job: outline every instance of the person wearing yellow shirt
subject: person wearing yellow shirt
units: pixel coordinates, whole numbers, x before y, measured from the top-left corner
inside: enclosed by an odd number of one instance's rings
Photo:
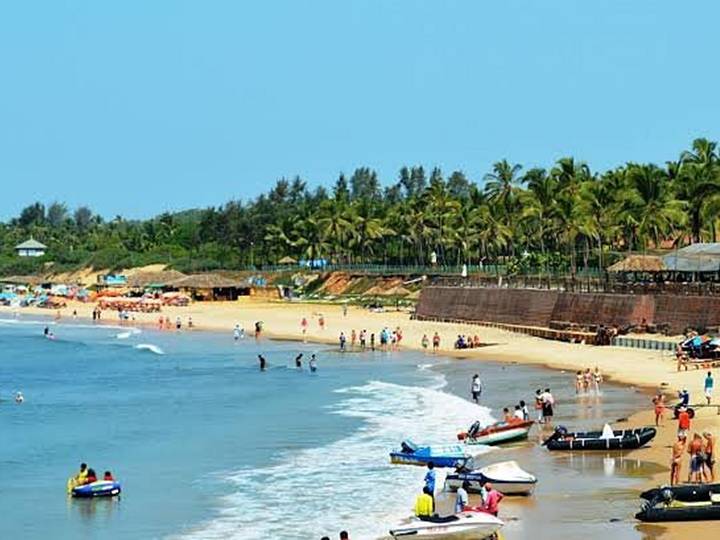
[[[432,516],[434,511],[434,503],[428,487],[423,487],[423,493],[418,496],[415,503],[415,515],[420,518],[428,518]]]
[[[88,467],[86,463],[82,463],[80,466],[80,470],[78,474],[68,480],[67,487],[68,493],[71,493],[73,488],[80,485],[84,485],[87,481],[88,473]]]

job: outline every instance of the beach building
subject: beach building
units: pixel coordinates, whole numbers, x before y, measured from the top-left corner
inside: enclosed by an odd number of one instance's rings
[[[240,296],[245,296],[250,295],[252,285],[247,281],[233,279],[214,273],[205,273],[203,274],[191,274],[165,283],[164,289],[180,291],[189,295],[195,300],[235,300]]]
[[[695,243],[662,256],[650,255],[631,255],[609,267],[608,272],[616,277],[626,280],[641,281],[698,282],[720,282],[720,243]]]
[[[18,256],[23,257],[37,257],[45,255],[47,248],[44,244],[32,238],[14,247]]]

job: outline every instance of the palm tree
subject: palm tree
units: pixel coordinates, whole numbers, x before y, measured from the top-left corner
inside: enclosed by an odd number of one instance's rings
[[[506,214],[510,214],[510,209],[514,201],[514,197],[519,181],[518,176],[522,166],[518,164],[512,164],[504,159],[493,164],[493,172],[486,174],[484,178],[485,182],[485,189],[490,201],[499,205],[504,209]]]
[[[627,168],[628,189],[622,198],[624,210],[632,214],[637,225],[637,235],[645,249],[649,240],[656,246],[659,246],[662,240],[672,233],[684,220],[684,203],[673,198],[672,187],[666,171],[655,165],[636,165],[632,164]]]
[[[701,138],[694,141],[692,145],[692,150],[681,153],[679,169],[677,173],[678,180],[677,184],[679,197],[687,202],[689,214],[690,231],[693,241],[700,242],[703,223],[703,208],[707,200],[720,193],[719,167],[720,167],[716,143]]]

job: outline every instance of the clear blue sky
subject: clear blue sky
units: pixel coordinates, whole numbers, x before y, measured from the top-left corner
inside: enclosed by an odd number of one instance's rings
[[[339,172],[365,165],[378,169],[385,184],[394,181],[402,164],[440,166],[446,173],[459,168],[478,181],[494,162],[504,157],[528,166],[548,164],[570,153],[600,170],[625,161],[663,161],[674,157],[697,136],[719,139],[717,46],[720,3],[636,0],[414,1],[130,1],[3,1],[0,9],[0,219],[7,219],[36,199],[89,205],[104,216],[146,217],[165,210],[220,204],[231,198],[256,196],[283,176],[301,175],[312,186],[333,183]]]

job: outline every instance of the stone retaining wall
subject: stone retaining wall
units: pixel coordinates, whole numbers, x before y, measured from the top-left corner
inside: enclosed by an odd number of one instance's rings
[[[666,295],[630,295],[595,293],[575,293],[547,290],[456,287],[430,286],[422,290],[416,312],[419,319],[458,320],[542,327],[549,328],[552,323],[565,323],[583,326],[600,325],[625,327],[644,324],[667,325],[668,330],[675,335],[681,333],[687,328],[704,328],[720,325],[720,299],[714,297]]]

